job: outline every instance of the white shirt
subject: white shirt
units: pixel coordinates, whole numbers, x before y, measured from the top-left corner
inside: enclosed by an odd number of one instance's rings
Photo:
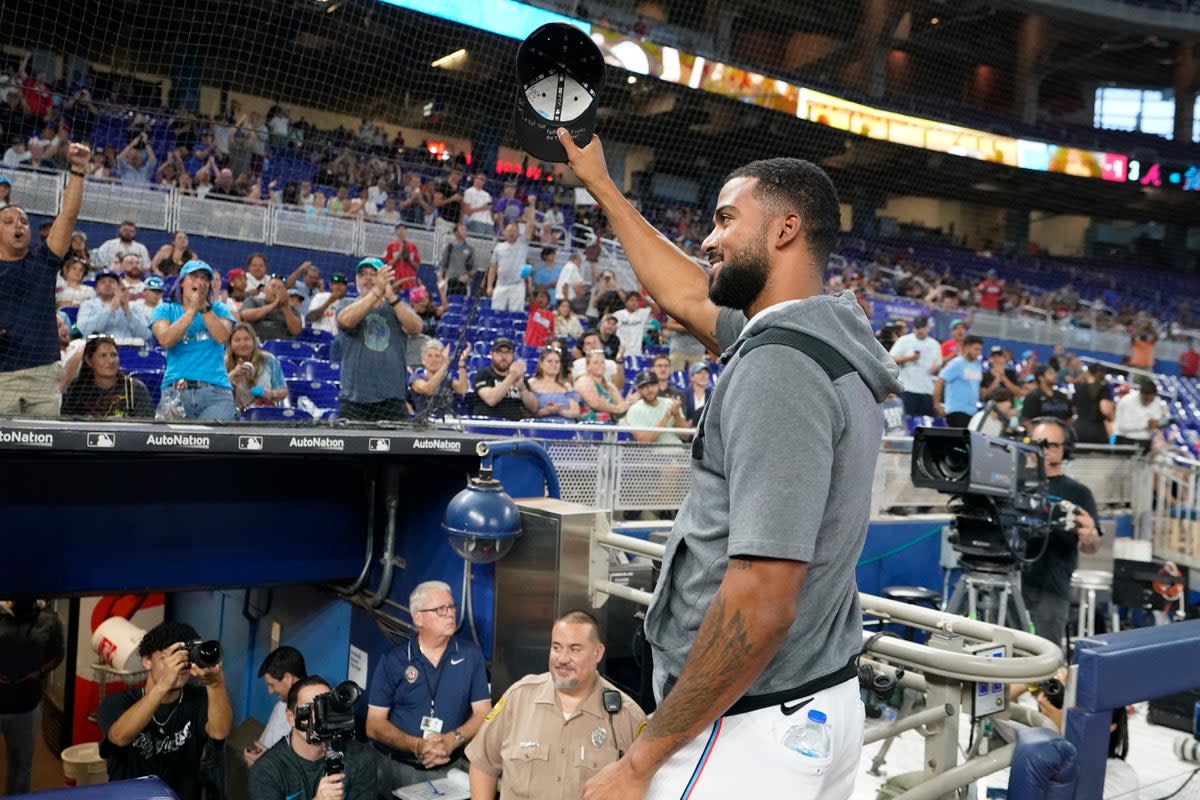
[[[1167,416],[1167,409],[1164,401],[1156,396],[1149,405],[1142,405],[1139,391],[1135,389],[1117,402],[1113,432],[1117,435],[1130,439],[1148,440],[1152,437],[1148,425],[1151,420],[1158,421]]]
[[[70,302],[79,305],[86,301],[95,297],[95,292],[93,288],[82,284],[77,288],[73,288],[65,284],[56,288],[56,303]]]
[[[515,285],[522,282],[521,269],[527,262],[528,250],[528,242],[523,236],[519,236],[516,242],[500,241],[494,248],[492,254],[492,261],[496,266],[496,273],[495,286]]]
[[[336,318],[336,309],[337,303],[329,303],[320,319],[314,322],[305,321],[306,325],[313,329],[326,331],[334,335],[339,334]],[[331,298],[331,292],[323,291],[313,296],[309,304],[309,310],[320,308]]]
[[[1004,430],[1004,425],[995,415],[989,414],[987,420],[983,422],[981,429],[980,422],[984,415],[985,411],[981,410],[976,413],[971,419],[967,427],[968,431],[977,431],[989,436],[1000,436]]]
[[[145,299],[137,299],[130,303],[131,310],[140,315],[145,320],[147,325],[149,325],[151,315],[155,307],[151,307],[146,304]]]
[[[916,360],[906,362],[899,367],[899,379],[904,390],[911,393],[933,395],[934,375],[930,374],[929,369],[941,362],[941,350],[940,343],[930,335],[921,340],[913,332],[898,338],[889,353],[894,357],[903,357],[915,354],[919,356]]]
[[[257,742],[263,749],[270,749],[281,739],[289,735],[291,730],[286,717],[286,703],[279,701],[273,708],[267,723]]]
[[[289,132],[290,121],[288,117],[281,115],[275,115],[269,122],[271,133],[277,136],[287,136]]]
[[[368,189],[367,196],[367,201],[365,210],[368,215],[373,215],[377,214],[384,204],[387,198],[388,194],[386,189],[381,189],[377,186],[372,186]]]
[[[572,379],[573,381],[586,373],[586,358],[579,358],[574,361],[572,365]],[[610,381],[614,381],[617,370],[617,366],[616,362],[610,359],[606,359],[605,366],[605,378]]]
[[[6,150],[3,160],[4,166],[16,167],[29,162],[32,156],[28,150],[19,153],[11,147]]]
[[[646,322],[650,315],[650,308],[642,307],[631,313],[623,308],[615,311],[613,315],[618,319],[617,335],[624,347],[626,355],[641,355],[645,333]]]
[[[148,271],[150,267],[150,256],[146,247],[136,240],[125,244],[118,236],[103,243],[92,254],[92,261],[100,268],[106,268],[110,265],[117,263],[127,254],[134,254],[138,256],[143,271]]]
[[[555,297],[559,300],[564,299],[575,300],[574,285],[585,282],[578,264],[572,260],[568,260],[560,272],[555,289]]]
[[[484,190],[471,186],[464,191],[462,205],[468,207],[484,206],[483,210],[475,212],[469,215],[466,221],[471,222],[480,222],[489,225],[493,223],[491,212],[492,199],[489,193]]]
[[[266,285],[270,281],[270,277],[269,273],[260,279],[255,277],[252,273],[246,272],[246,295],[250,296],[256,293],[259,288]]]

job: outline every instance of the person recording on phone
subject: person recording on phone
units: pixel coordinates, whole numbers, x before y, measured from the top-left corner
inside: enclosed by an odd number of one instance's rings
[[[553,624],[547,673],[526,676],[511,686],[497,703],[466,751],[470,764],[471,800],[494,800],[500,775],[501,800],[581,797],[584,785],[599,769],[620,759],[645,725],[646,716],[636,703],[597,673],[605,651],[595,617],[583,611],[569,611]]]
[[[373,754],[363,745],[352,738],[347,741],[342,771],[331,772],[324,745],[320,739],[313,741],[298,709],[311,708],[316,698],[329,693],[332,688],[324,678],[314,675],[296,681],[287,692],[286,718],[290,728],[288,736],[280,739],[257,760],[250,771],[250,800],[374,800],[376,793],[376,766]]]
[[[118,155],[120,179],[123,184],[141,186],[149,188],[153,185],[157,164],[157,160],[153,148],[149,145],[147,133],[142,132],[132,138],[129,143]]]
[[[103,736],[98,753],[106,760],[109,779],[115,781],[153,775],[159,777],[182,800],[200,800],[204,781],[201,770],[202,755],[208,740],[226,740],[232,728],[232,710],[221,666],[221,647],[215,642],[201,642],[197,633],[189,624],[166,621],[147,631],[137,649],[148,675],[144,688],[133,688],[105,697],[96,717]]]
[[[1055,528],[1049,535],[1044,554],[1030,565],[1022,575],[1022,593],[1037,635],[1061,645],[1065,637],[1070,605],[1070,579],[1077,566],[1079,552],[1090,554],[1099,550],[1101,533],[1095,521],[1099,513],[1091,489],[1063,474],[1064,462],[1073,456],[1073,434],[1067,423],[1055,417],[1039,417],[1027,423],[1028,441],[1042,449],[1048,486],[1047,493],[1053,503],[1064,499],[1075,505],[1073,529]]]

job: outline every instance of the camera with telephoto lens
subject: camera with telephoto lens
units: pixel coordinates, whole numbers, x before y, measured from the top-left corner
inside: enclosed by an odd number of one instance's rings
[[[223,651],[220,642],[215,640],[203,640],[198,639],[183,643],[183,648],[188,652],[189,662],[203,668],[211,668],[216,666],[222,661]]]
[[[330,691],[316,696],[311,703],[297,705],[295,711],[295,724],[305,735],[309,744],[322,744],[325,751],[325,775],[344,773],[346,745],[354,735],[355,721],[354,709],[363,691],[355,682],[347,680],[339,684]]]
[[[1016,564],[1027,564],[1041,557],[1051,530],[1062,526],[1074,516],[1050,502],[1042,452],[1039,447],[963,429],[918,428],[914,434],[911,468],[913,486],[933,489],[953,497],[947,508],[954,515],[949,542],[958,553],[964,568],[988,572],[1008,571]]]

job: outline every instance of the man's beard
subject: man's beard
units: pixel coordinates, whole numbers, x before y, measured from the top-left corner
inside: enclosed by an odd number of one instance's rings
[[[765,227],[755,243],[747,245],[743,251],[738,252],[725,250],[723,264],[715,276],[710,275],[708,294],[711,301],[720,306],[746,311],[765,288],[768,271],[768,253],[765,242],[766,232]]]

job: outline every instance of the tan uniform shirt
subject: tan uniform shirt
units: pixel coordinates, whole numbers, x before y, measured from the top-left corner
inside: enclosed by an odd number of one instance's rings
[[[602,703],[602,691],[615,688],[602,678],[597,680],[592,691],[568,719],[558,702],[551,675],[547,673],[526,676],[511,686],[493,709],[465,752],[473,767],[492,777],[500,776],[501,800],[514,800],[556,798],[572,799],[581,797],[585,783],[603,767],[618,760],[618,751],[627,751],[647,718],[632,699],[621,692],[622,709],[610,719]]]

